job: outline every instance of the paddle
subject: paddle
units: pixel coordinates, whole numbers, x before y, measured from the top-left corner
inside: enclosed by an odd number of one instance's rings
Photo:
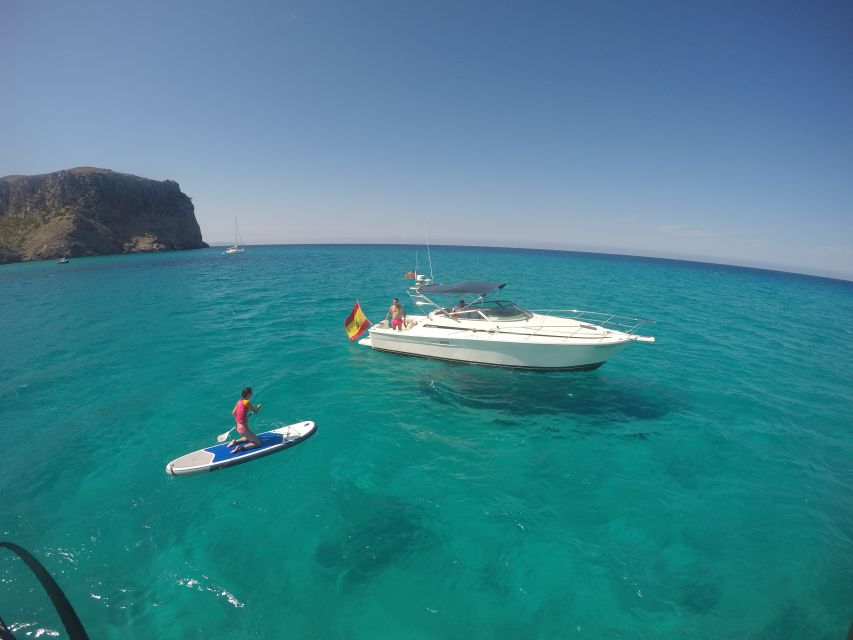
[[[226,441],[231,433],[236,427],[236,425],[231,427],[228,431],[218,436],[217,437],[217,442],[222,443]],[[263,403],[259,403],[256,408],[259,411]]]
[[[228,438],[230,434],[236,427],[236,425],[230,429],[226,432],[218,436],[217,437],[217,442],[221,443],[225,442]]]

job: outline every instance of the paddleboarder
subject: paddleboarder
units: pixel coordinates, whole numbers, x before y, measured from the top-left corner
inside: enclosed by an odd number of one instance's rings
[[[243,387],[241,397],[232,411],[236,422],[236,428],[241,437],[230,441],[228,445],[231,454],[261,446],[261,443],[257,435],[253,433],[249,427],[248,421],[249,413],[257,414],[260,410],[262,405],[260,403],[255,407],[251,402],[251,398],[253,394],[251,387]]]

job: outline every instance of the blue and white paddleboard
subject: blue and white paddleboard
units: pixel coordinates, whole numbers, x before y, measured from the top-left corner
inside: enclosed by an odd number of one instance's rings
[[[263,446],[231,454],[227,444],[220,444],[187,454],[176,459],[166,465],[166,473],[172,475],[189,475],[217,470],[236,465],[263,457],[294,446],[312,436],[316,431],[316,424],[312,421],[305,421],[257,434]]]

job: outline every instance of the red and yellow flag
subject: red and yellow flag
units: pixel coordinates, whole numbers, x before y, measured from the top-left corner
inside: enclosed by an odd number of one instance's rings
[[[371,324],[361,309],[359,301],[357,301],[352,311],[344,322],[344,328],[351,342],[357,340],[368,328]]]
[[[414,271],[410,271],[406,273],[404,277],[406,279],[415,279],[416,275],[416,272]]]

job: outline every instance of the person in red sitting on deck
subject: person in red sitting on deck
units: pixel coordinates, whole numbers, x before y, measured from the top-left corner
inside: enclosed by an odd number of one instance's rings
[[[394,298],[392,303],[386,316],[386,322],[391,316],[391,329],[403,331],[406,314],[404,307],[400,305],[398,299]]]
[[[249,449],[261,446],[259,438],[249,429],[248,418],[250,412],[256,414],[260,411],[261,407],[260,403],[256,406],[252,405],[250,400],[253,394],[251,387],[243,387],[241,397],[232,411],[236,421],[236,428],[241,437],[233,440],[227,445],[232,454]]]

